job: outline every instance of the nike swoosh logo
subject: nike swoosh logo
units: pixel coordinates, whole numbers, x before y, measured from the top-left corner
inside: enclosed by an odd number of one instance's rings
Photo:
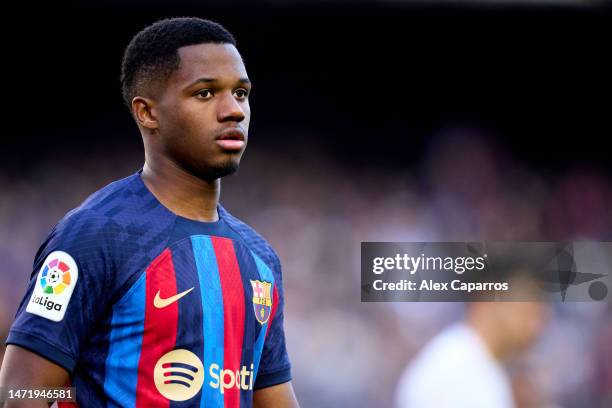
[[[160,291],[159,289],[154,299],[154,306],[157,308],[163,308],[175,302],[187,294],[195,288],[193,286],[192,288],[177,294],[164,299],[160,297]]]

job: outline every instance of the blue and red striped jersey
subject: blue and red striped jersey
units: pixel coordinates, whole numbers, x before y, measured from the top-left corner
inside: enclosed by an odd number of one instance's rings
[[[259,234],[218,205],[219,221],[199,222],[176,215],[161,204],[144,184],[140,172],[112,183],[95,193],[68,214],[53,228],[36,255],[31,278],[6,342],[26,348],[65,368],[69,373],[79,406],[195,407],[251,407],[253,390],[289,381],[291,377],[283,327],[283,291],[279,258],[271,247]]]

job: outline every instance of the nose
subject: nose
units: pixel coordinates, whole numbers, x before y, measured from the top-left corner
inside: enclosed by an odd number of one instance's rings
[[[246,115],[245,109],[239,101],[230,93],[224,93],[218,105],[217,118],[219,122],[224,122],[231,121],[240,122],[244,120]]]

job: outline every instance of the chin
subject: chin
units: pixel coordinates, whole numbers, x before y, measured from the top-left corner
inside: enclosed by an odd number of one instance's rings
[[[202,180],[211,181],[230,175],[234,173],[239,169],[240,159],[239,157],[230,157],[225,160],[221,163],[209,164],[204,167],[200,167],[194,174],[195,175]]]

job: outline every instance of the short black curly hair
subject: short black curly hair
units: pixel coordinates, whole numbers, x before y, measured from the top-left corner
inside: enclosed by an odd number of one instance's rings
[[[122,62],[121,73],[122,93],[125,104],[131,110],[131,100],[153,81],[166,79],[179,67],[180,61],[178,49],[185,46],[207,43],[228,43],[236,46],[236,41],[231,33],[221,25],[209,20],[193,17],[179,17],[160,20],[145,28],[134,36],[126,48]]]

